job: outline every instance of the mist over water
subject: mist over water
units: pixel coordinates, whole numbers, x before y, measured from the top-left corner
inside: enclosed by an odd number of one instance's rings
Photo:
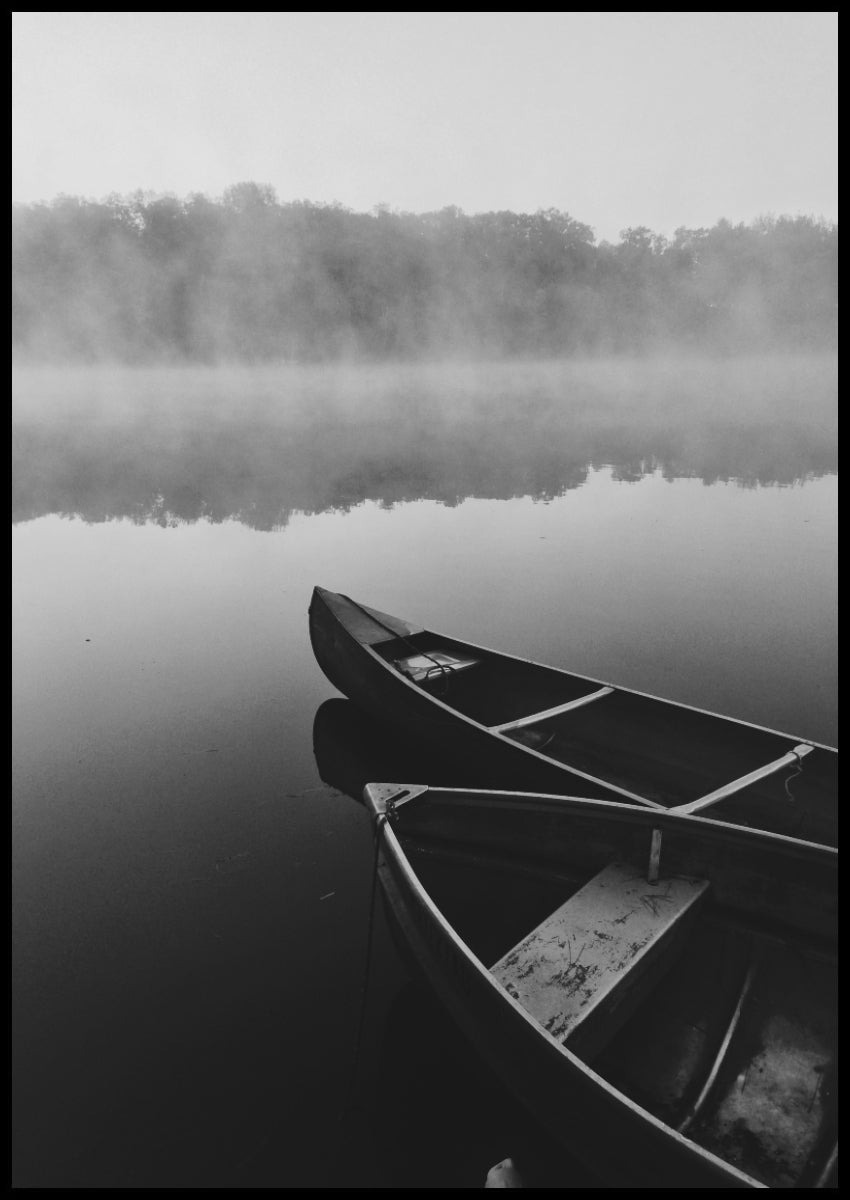
[[[656,471],[668,479],[691,478],[746,486],[798,484],[836,470],[836,363],[831,357],[729,360],[694,359],[391,367],[120,370],[21,370],[14,381],[13,521],[54,513],[96,521],[118,518],[162,523],[234,519],[256,529],[282,528],[294,513],[343,512],[369,499],[387,505],[422,499],[453,505],[468,497],[551,499],[584,483],[591,468],[611,467],[615,479],[636,481]]]

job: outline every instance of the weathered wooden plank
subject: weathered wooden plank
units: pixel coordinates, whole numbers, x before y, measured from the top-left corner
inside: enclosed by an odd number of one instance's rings
[[[583,1052],[595,1052],[609,1040],[645,989],[654,985],[676,948],[687,919],[709,887],[706,880],[675,877],[648,884],[645,873],[630,864],[613,863],[600,872],[492,967],[491,972],[507,990],[551,1035],[573,1047],[580,1042]]]

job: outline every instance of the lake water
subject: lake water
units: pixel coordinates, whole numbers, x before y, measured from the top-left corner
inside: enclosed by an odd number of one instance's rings
[[[409,780],[430,769],[410,746],[383,747],[378,731],[335,696],[310,654],[306,609],[315,583],[449,634],[833,745],[836,737],[836,381],[833,361],[787,358],[773,361],[190,371],[34,370],[15,374],[13,540],[15,1186],[24,1187],[481,1187],[488,1167],[536,1137],[407,972],[371,894],[373,845],[367,813],[346,791],[348,779],[402,769]]]

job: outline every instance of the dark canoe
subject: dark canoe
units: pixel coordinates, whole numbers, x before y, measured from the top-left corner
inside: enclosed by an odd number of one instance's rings
[[[733,1188],[837,1186],[836,849],[694,816],[654,812],[616,802],[393,784],[368,784],[364,797],[379,827],[377,872],[398,933],[443,1005],[481,1054],[564,1153],[609,1187]]]
[[[454,755],[464,764],[464,774],[451,782],[467,782],[474,770],[476,786],[529,788],[693,813],[709,811],[724,822],[777,832],[828,845],[837,845],[837,750],[817,743],[511,656],[438,634],[318,587],[313,592],[309,612],[310,637],[317,661],[334,686],[372,715]]]

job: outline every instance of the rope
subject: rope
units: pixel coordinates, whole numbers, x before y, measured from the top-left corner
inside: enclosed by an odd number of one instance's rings
[[[442,694],[446,693],[448,689],[448,683],[451,677],[452,671],[450,666],[440,662],[430,654],[422,650],[403,634],[391,628],[360,604],[347,595],[340,593],[341,597],[362,613],[370,620],[391,635],[394,640],[400,640],[411,650],[434,663],[434,667],[429,669],[426,675],[427,680],[436,670],[444,681],[445,685]]]
[[[796,765],[790,774],[786,776],[783,782],[785,791],[788,798],[792,803],[796,802],[796,798],[791,790],[789,786],[791,780],[795,778],[803,772],[802,763],[798,756]]]
[[[359,1070],[359,1062],[364,1032],[372,951],[376,892],[377,888],[380,834],[389,814],[384,813],[377,815],[373,842],[373,858],[371,876],[368,929],[356,1037],[349,1072],[346,1101],[338,1115],[337,1124],[338,1132],[354,1106],[353,1100],[356,1080]],[[336,1158],[342,1153],[343,1148],[338,1135]]]
[[[798,756],[796,764],[783,781],[784,788],[787,798],[792,804],[796,804],[798,799],[792,791],[789,785],[792,780],[803,773],[803,766],[802,761]],[[806,822],[807,815],[805,807],[801,808],[796,808],[796,820],[792,822],[792,836],[799,836]]]

